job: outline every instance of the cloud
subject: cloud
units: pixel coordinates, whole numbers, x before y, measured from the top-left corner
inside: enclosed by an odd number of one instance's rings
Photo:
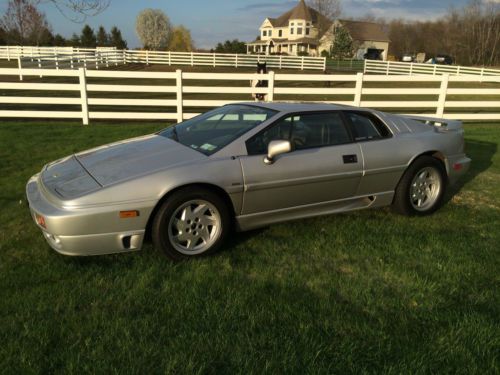
[[[280,11],[283,13],[297,5],[297,1],[283,1],[285,2],[273,3],[258,3],[250,4],[240,7],[235,10],[239,11]]]

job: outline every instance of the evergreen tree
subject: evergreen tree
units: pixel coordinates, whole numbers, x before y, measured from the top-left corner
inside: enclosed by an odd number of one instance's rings
[[[55,34],[53,42],[54,46],[64,46],[68,43],[67,42],[64,37],[59,34]]]
[[[109,37],[104,27],[102,26],[100,26],[98,30],[96,40],[97,38],[97,46],[103,47],[108,46],[109,46]]]
[[[243,54],[247,52],[245,43],[238,40],[239,39],[235,39],[233,40],[227,40],[223,43],[225,44],[219,43],[218,43],[215,49],[215,52],[220,53],[239,53]]]
[[[74,47],[79,47],[80,45],[80,40],[79,36],[75,33],[73,33],[71,38],[68,42],[68,45]]]
[[[120,30],[115,26],[112,27],[110,34],[110,45],[120,50],[127,49],[127,43],[123,38]]]
[[[80,38],[80,43],[81,47],[91,48],[95,48],[97,43],[96,38],[94,31],[89,25],[85,25],[82,30]]]
[[[333,45],[331,51],[331,57],[335,59],[341,59],[352,58],[353,54],[353,42],[351,36],[345,28],[341,26],[337,26],[335,29]]]

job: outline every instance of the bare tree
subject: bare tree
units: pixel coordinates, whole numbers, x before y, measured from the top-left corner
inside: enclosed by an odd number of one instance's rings
[[[6,12],[0,22],[1,29],[4,29],[9,41],[16,44],[32,44],[39,45],[50,33],[50,27],[46,19],[45,15],[38,10],[34,2],[30,0],[9,0]]]
[[[340,16],[342,12],[341,0],[310,0],[309,5],[319,13],[325,17],[318,20],[318,27],[320,35],[324,35],[327,30],[331,24],[331,22]]]
[[[172,27],[168,16],[162,11],[158,9],[145,9],[137,15],[136,26],[136,31],[144,47],[148,49],[159,50],[166,47],[168,45],[172,35]]]

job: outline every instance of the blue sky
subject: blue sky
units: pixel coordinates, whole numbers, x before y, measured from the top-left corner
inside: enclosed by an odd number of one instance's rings
[[[219,41],[236,38],[247,41],[252,40],[258,35],[258,28],[263,20],[267,17],[276,17],[293,7],[298,2],[294,0],[112,0],[111,5],[106,11],[97,16],[89,18],[85,22],[95,28],[102,24],[109,30],[114,25],[118,26],[132,48],[141,46],[135,33],[135,17],[143,8],[156,8],[161,9],[170,17],[172,24],[182,24],[191,29],[197,48],[211,48]],[[468,0],[342,0],[344,16],[362,16],[366,14],[370,14],[387,18],[433,19],[442,15],[452,6],[459,7],[465,4]],[[54,31],[68,37],[74,32],[79,33],[83,25],[71,22],[60,14],[56,9],[45,0],[47,4],[41,5],[41,9],[45,12]],[[0,12],[4,13],[8,0],[0,0]]]

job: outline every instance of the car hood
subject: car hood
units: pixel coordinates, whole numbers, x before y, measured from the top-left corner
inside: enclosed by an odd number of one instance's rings
[[[200,153],[163,136],[155,135],[150,136],[142,137],[107,145],[80,153],[75,155],[76,158],[86,171],[103,187],[136,177],[146,175],[160,170],[164,170],[182,164],[199,161],[207,157]]]

